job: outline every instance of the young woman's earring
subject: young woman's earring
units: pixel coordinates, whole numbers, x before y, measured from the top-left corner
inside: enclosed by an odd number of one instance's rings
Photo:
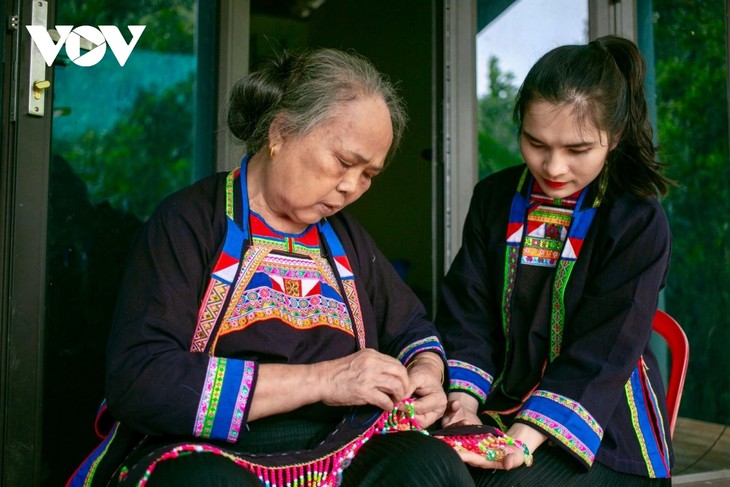
[[[273,145],[270,149],[270,159],[273,159],[274,153],[275,151]]]
[[[599,185],[598,192],[595,199],[594,203],[594,207],[598,206],[602,200],[605,194],[609,181],[609,160],[607,159],[605,164],[599,176]]]

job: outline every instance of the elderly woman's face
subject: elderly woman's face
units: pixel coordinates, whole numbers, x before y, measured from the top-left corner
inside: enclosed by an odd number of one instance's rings
[[[381,97],[369,97],[348,102],[335,110],[334,115],[302,136],[281,135],[275,130],[270,133],[270,142],[274,154],[269,164],[267,179],[269,205],[293,223],[312,224],[335,213],[356,200],[369,189],[373,178],[381,172],[392,141],[392,130],[389,110]]]

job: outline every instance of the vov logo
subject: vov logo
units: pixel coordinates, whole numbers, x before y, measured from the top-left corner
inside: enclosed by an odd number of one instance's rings
[[[57,25],[56,29],[59,37],[57,42],[54,41],[46,27],[39,25],[30,25],[26,27],[47,65],[51,66],[65,43],[66,54],[74,64],[85,67],[94,66],[103,59],[108,45],[118,62],[120,66],[124,66],[146,27],[142,25],[131,25],[127,27],[132,36],[131,42],[127,43],[118,28],[112,25],[101,25],[97,28],[86,25],[75,27],[71,25]],[[82,54],[81,50],[82,38],[91,43],[93,47],[89,51]]]

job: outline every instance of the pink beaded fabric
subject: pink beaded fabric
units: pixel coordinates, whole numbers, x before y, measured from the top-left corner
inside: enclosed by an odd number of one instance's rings
[[[419,431],[426,435],[430,433],[422,428],[416,419],[412,400],[406,400],[389,412],[383,412],[378,416],[377,420],[354,438],[343,443],[341,439],[337,440],[339,432],[335,431],[331,437],[342,444],[333,451],[329,449],[326,453],[313,450],[306,456],[310,459],[289,455],[241,456],[211,445],[197,444],[180,444],[167,451],[150,464],[136,485],[140,487],[144,487],[156,467],[162,462],[191,454],[211,454],[223,456],[256,475],[266,487],[335,487],[341,483],[343,472],[360,449],[370,438],[377,434],[386,434],[404,431]],[[519,441],[511,439],[498,429],[482,425],[450,428],[433,433],[433,436],[444,441],[458,451],[470,451],[480,454],[490,460],[500,461],[510,452],[523,452],[523,446]],[[118,477],[120,481],[125,479],[128,472],[123,469]]]
[[[433,436],[440,439],[448,444],[458,452],[462,451],[475,453],[491,461],[501,462],[507,454],[518,453],[525,456],[525,465],[531,464],[531,455],[521,442],[508,436],[500,430],[489,426],[477,425],[454,427],[434,432]]]

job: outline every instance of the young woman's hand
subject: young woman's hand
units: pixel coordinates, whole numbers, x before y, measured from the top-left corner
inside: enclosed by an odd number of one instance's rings
[[[483,424],[477,415],[478,407],[478,400],[469,394],[458,392],[451,392],[448,396],[448,401],[445,413],[442,419],[442,427],[446,428],[451,426],[478,425]]]

